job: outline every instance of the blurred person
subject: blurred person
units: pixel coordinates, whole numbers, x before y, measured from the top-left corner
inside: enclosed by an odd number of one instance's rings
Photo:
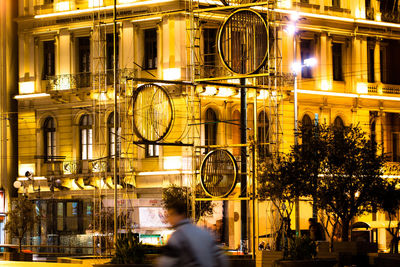
[[[192,222],[187,216],[187,207],[186,203],[177,202],[167,207],[167,214],[166,221],[176,230],[169,239],[162,255],[157,262],[157,267],[187,267],[191,266],[202,267],[225,267],[229,266],[227,258],[222,251],[217,245],[212,235],[207,231],[196,226]]]
[[[326,240],[324,230],[321,224],[314,218],[309,218],[309,229],[310,239],[314,241],[324,241]]]

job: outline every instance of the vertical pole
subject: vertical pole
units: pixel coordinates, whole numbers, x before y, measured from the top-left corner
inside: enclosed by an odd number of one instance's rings
[[[241,78],[240,81],[241,86],[240,93],[241,102],[240,103],[241,111],[240,116],[240,131],[241,145],[242,143],[241,150],[241,197],[247,197],[247,146],[246,148],[247,140],[247,101],[246,94],[247,94],[245,86],[246,82],[246,78]],[[247,248],[247,242],[248,238],[247,231],[247,200],[241,200],[241,244]]]
[[[254,115],[253,122],[254,120],[253,126],[254,138],[252,158],[253,159],[252,164],[253,173],[252,176],[252,226],[253,230],[252,245],[253,252],[252,254],[252,258],[255,259],[256,257],[256,251],[257,249],[256,244],[258,244],[258,236],[259,234],[257,230],[256,232],[256,191],[257,185],[256,187],[257,177],[257,146],[258,142],[257,109],[257,91],[255,88],[254,93],[255,93],[254,98],[254,104],[253,117]]]
[[[114,99],[114,134],[114,169],[113,173],[114,179],[114,247],[116,246],[117,238],[118,221],[118,216],[117,211],[118,213],[117,201],[118,195],[117,197],[118,192],[117,169],[117,156],[118,138],[117,133],[118,135],[118,129],[119,125],[117,119],[117,86],[116,82],[117,74],[117,70],[116,59],[117,55],[116,51],[117,41],[117,26],[116,17],[117,13],[116,6],[116,0],[114,0],[113,19],[113,77]]]
[[[298,128],[298,110],[297,81],[297,77],[298,73],[294,70],[294,145],[297,146],[298,144],[298,134],[297,136]],[[296,236],[300,236],[300,211],[299,200],[300,199],[296,198],[295,203],[295,222]],[[294,53],[293,58],[294,56],[294,62],[298,63],[297,62],[297,50],[296,33],[294,33],[293,37]],[[296,28],[296,22],[295,24],[295,30]]]

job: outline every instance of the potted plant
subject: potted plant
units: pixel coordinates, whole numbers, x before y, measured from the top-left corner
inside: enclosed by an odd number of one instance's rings
[[[282,267],[328,267],[333,266],[337,263],[335,259],[319,259],[314,257],[317,255],[317,247],[315,242],[308,237],[296,237],[289,240],[288,251],[287,255],[283,259],[275,261],[275,266]]]
[[[151,246],[142,244],[137,237],[131,231],[125,236],[123,236],[117,239],[114,255],[109,263],[105,264],[98,264],[93,266],[96,267],[148,267],[152,266],[151,258],[147,256],[150,254],[155,254],[159,253],[158,248]]]
[[[30,201],[27,197],[23,196],[19,196],[18,198],[12,201],[10,210],[7,214],[7,221],[5,225],[4,229],[12,235],[10,236],[18,239],[18,252],[5,252],[5,259],[10,260],[19,261],[17,260],[27,261],[32,260],[32,254],[22,252],[22,241],[26,233],[33,230],[35,224],[38,220],[38,216],[35,211],[35,207],[34,203]]]

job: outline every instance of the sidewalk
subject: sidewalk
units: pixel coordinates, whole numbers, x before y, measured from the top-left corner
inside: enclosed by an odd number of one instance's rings
[[[82,264],[62,263],[56,263],[36,262],[6,261],[0,261],[0,267],[7,267],[5,266],[14,267],[65,267],[92,267],[94,263],[95,264],[100,264],[109,261],[109,259],[87,259],[89,260],[84,260],[83,259]]]

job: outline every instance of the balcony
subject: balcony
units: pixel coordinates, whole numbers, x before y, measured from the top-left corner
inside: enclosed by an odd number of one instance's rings
[[[100,158],[102,159],[90,160],[75,160],[59,162],[62,163],[62,170],[64,175],[86,174],[105,173],[109,173],[113,172],[114,168],[114,158]],[[126,158],[118,158],[117,163],[117,168],[119,173],[132,172],[133,170],[132,161]]]
[[[400,95],[400,85],[396,85],[377,83],[369,83],[368,86],[368,92],[369,94],[388,95]]]
[[[375,13],[374,8],[366,8],[366,19],[371,20],[375,20]]]
[[[385,22],[399,23],[400,21],[400,12],[396,11],[390,11],[388,12],[382,12],[381,16],[381,20]]]

